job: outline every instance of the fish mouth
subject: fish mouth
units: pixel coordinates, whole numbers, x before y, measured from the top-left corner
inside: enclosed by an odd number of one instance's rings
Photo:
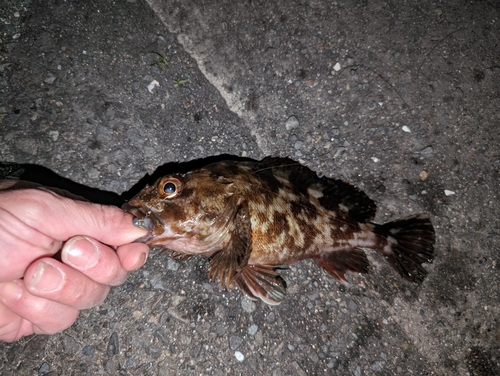
[[[148,231],[148,234],[140,238],[135,240],[134,242],[139,242],[146,243],[151,240],[155,238],[158,234],[158,232],[162,232],[163,226],[160,220],[154,213],[149,210],[146,212],[140,207],[133,206],[128,203],[124,203],[121,208],[126,211],[130,213],[134,216],[132,222],[134,226],[142,228]]]

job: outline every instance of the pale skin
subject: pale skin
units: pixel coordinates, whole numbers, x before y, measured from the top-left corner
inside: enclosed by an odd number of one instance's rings
[[[110,287],[123,283],[130,271],[140,268],[146,260],[149,250],[145,244],[131,242],[146,235],[146,230],[133,226],[132,215],[116,207],[99,205],[64,196],[72,196],[63,192],[55,193],[43,187],[12,189],[13,181],[0,181],[0,341],[11,342],[32,334],[53,334],[71,326],[77,318],[79,311],[100,304],[108,294]],[[53,257],[61,250],[60,257]]]

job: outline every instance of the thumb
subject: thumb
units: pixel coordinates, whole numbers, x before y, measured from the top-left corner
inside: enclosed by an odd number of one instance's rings
[[[132,224],[133,216],[116,207],[90,203],[61,196],[51,191],[39,189],[22,189],[0,193],[0,206],[17,216],[20,220],[42,233],[55,239],[64,241],[76,235],[84,235],[92,237],[106,244],[117,246],[129,243],[146,235],[147,231]]]

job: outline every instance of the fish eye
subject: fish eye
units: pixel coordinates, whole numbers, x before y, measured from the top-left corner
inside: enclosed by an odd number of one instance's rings
[[[176,178],[168,177],[169,178],[164,178],[160,180],[157,186],[158,191],[162,197],[167,198],[172,198],[176,196],[180,191],[182,186],[182,184],[180,180]]]

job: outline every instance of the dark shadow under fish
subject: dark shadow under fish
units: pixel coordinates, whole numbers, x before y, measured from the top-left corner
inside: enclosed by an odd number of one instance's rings
[[[176,257],[184,258],[202,254],[210,259],[209,276],[213,283],[218,278],[222,287],[237,286],[251,298],[259,298],[269,304],[279,304],[285,296],[287,285],[277,271],[282,266],[311,257],[322,269],[335,278],[343,280],[346,272],[367,273],[369,263],[363,248],[377,250],[403,278],[419,284],[427,273],[422,264],[432,261],[435,236],[433,225],[427,215],[418,214],[381,225],[372,222],[375,216],[376,205],[365,193],[353,186],[340,180],[324,177],[320,178],[311,170],[290,159],[269,157],[259,161],[222,161],[188,172],[164,176],[142,190],[122,207],[137,216],[136,224],[149,229],[149,235],[139,241],[173,251]]]

